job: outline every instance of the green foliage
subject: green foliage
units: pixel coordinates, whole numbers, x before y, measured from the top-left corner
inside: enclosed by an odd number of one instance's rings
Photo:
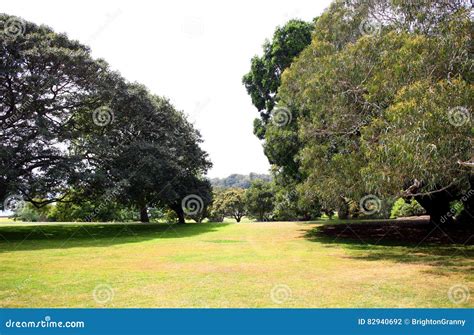
[[[271,177],[266,174],[251,173],[248,175],[236,174],[232,174],[225,178],[214,178],[210,180],[211,183],[214,188],[235,188],[248,189],[250,186],[252,181],[256,179],[264,180],[268,182],[271,181]]]
[[[0,207],[7,194],[21,193],[26,199],[37,204],[44,204],[61,196],[67,186],[76,184],[82,173],[84,160],[71,149],[71,144],[79,135],[72,119],[73,115],[88,114],[90,122],[89,128],[94,127],[89,113],[103,105],[107,98],[107,92],[113,82],[113,74],[108,71],[108,66],[104,61],[92,59],[88,48],[76,41],[69,40],[65,35],[55,33],[48,27],[25,22],[25,33],[11,39],[4,33],[0,34],[0,56],[1,62],[0,83],[0,109],[2,114],[0,132]],[[0,13],[0,21],[6,22],[13,17]],[[40,203],[36,199],[42,199]]]
[[[461,201],[457,200],[452,202],[451,201],[450,206],[451,208],[455,217],[460,216],[464,209],[463,203]]]
[[[270,118],[270,114],[276,103],[276,94],[280,85],[280,77],[283,72],[291,63],[294,57],[298,55],[311,41],[311,35],[313,28],[313,24],[298,20],[291,20],[281,27],[277,27],[271,41],[265,41],[263,48],[263,55],[253,57],[251,61],[251,69],[243,78],[243,82],[251,98],[254,105],[260,113],[261,117],[261,121],[254,121],[254,132],[260,139],[264,138],[266,124]]]
[[[282,75],[282,84],[278,90],[279,102],[297,114],[297,125],[289,125],[298,129],[299,150],[295,155],[288,149],[289,137],[279,130],[274,131],[280,136],[273,136],[269,126],[266,137],[266,148],[282,147],[277,152],[287,150],[294,159],[287,162],[279,158],[282,168],[294,169],[294,161],[301,165],[299,171],[304,188],[316,193],[324,208],[339,208],[341,196],[357,203],[365,194],[375,194],[387,199],[414,184],[416,188],[407,195],[415,195],[422,205],[438,216],[441,202],[447,203],[457,197],[470,187],[469,180],[470,170],[459,166],[458,161],[468,161],[472,154],[472,128],[469,121],[455,123],[461,119],[469,119],[469,109],[473,106],[472,59],[468,58],[472,25],[465,1],[449,7],[445,2],[411,4],[399,2],[379,1],[380,6],[362,1],[337,1],[317,20],[312,42]],[[365,33],[361,23],[374,24],[374,30]],[[441,189],[449,192],[430,193]]]
[[[94,220],[116,220],[123,208],[134,208],[140,211],[141,221],[148,221],[148,207],[162,208],[169,207],[176,211],[180,222],[184,222],[184,214],[180,204],[182,199],[190,194],[199,194],[206,204],[210,202],[210,184],[201,178],[211,165],[206,154],[199,146],[202,141],[200,133],[187,120],[183,112],[176,110],[168,99],[151,94],[143,85],[128,82],[117,73],[111,72],[104,61],[92,59],[88,48],[46,27],[27,22],[25,33],[12,40],[1,34],[0,54],[2,61],[1,82],[10,84],[0,86],[2,118],[0,139],[0,205],[8,193],[20,194],[29,201],[39,205],[69,198],[73,203],[58,207],[57,219],[65,220],[71,218],[86,220],[88,213],[95,210]],[[11,17],[1,14],[1,21],[6,21]]]
[[[245,195],[245,202],[248,214],[255,218],[259,221],[266,221],[271,219],[271,215],[274,208],[274,203],[275,199],[271,184],[267,182],[260,180],[256,180],[252,182],[252,183],[250,188],[246,190]]]
[[[217,213],[221,213],[225,216],[229,216],[234,218],[238,222],[240,222],[242,218],[246,213],[245,194],[246,191],[244,189],[236,188],[231,188],[217,194],[217,198],[214,205],[214,209]]]
[[[163,213],[163,220],[167,223],[173,223],[177,221],[178,219],[177,213],[174,211],[170,209],[165,209]]]
[[[392,208],[390,218],[406,217],[424,215],[425,211],[421,205],[415,200],[406,200],[400,197],[394,204]]]
[[[138,208],[142,214],[141,220],[148,221],[146,208],[168,206],[177,211],[180,222],[184,222],[184,214],[181,208],[181,200],[189,194],[197,194],[206,187],[208,193],[211,187],[199,177],[211,166],[206,154],[199,146],[202,137],[185,118],[182,112],[177,111],[167,99],[150,94],[146,88],[140,85],[124,83],[116,87],[109,106],[114,115],[114,122],[106,127],[96,127],[91,135],[76,144],[75,151],[82,152],[95,162],[95,169],[88,177],[83,197],[96,197],[101,195],[102,190],[114,190],[114,197],[125,206]],[[84,128],[90,127],[86,120],[78,120]],[[207,195],[202,194],[204,200]]]
[[[24,203],[18,210],[14,212],[13,219],[28,222],[42,222],[51,221],[51,213],[54,207],[53,205],[47,205],[40,208],[35,207],[32,203]]]
[[[321,211],[322,209],[319,200],[315,194],[301,188],[295,183],[290,184],[287,180],[283,178],[283,173],[276,176],[274,181],[273,188],[275,195],[275,207],[272,214],[273,220],[282,220],[286,221],[299,220],[313,220],[321,216]]]
[[[52,206],[48,217],[50,221],[65,222],[101,222],[124,221],[137,221],[138,218],[135,210],[127,208],[115,202],[85,201],[79,202],[65,202],[57,203],[53,206]]]
[[[225,211],[223,204],[223,199],[222,194],[225,190],[226,189],[215,187],[213,188],[212,197],[212,201],[209,205],[207,211],[207,217],[210,222],[223,222],[226,214]]]

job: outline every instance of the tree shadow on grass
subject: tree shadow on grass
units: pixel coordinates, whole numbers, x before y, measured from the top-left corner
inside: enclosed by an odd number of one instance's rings
[[[430,224],[424,220],[417,221],[413,220],[405,221],[396,220],[389,222],[361,222],[353,223],[349,222],[334,224],[329,223],[318,226],[306,232],[305,236],[308,240],[322,243],[329,247],[339,245],[354,252],[348,257],[361,260],[376,261],[386,260],[395,262],[428,265],[435,267],[426,271],[439,275],[446,275],[450,272],[461,272],[468,273],[474,270],[474,224],[443,226],[438,227]]]
[[[215,231],[229,224],[217,223],[206,223],[179,225],[174,224],[150,223],[145,224],[137,223],[110,223],[82,224],[73,223],[69,224],[43,224],[0,227],[0,253],[13,251],[84,247],[107,247],[112,245],[128,243],[135,243],[147,240],[157,239],[178,238],[183,238],[210,232]]]

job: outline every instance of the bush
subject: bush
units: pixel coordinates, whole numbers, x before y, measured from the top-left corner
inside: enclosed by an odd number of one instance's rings
[[[40,222],[51,221],[49,216],[53,206],[49,205],[44,206],[40,208],[35,207],[32,203],[25,203],[26,204],[17,210],[12,217],[16,220],[27,222]]]
[[[415,200],[407,201],[402,198],[399,198],[394,204],[392,208],[390,218],[417,216],[425,214],[425,211],[423,207]]]

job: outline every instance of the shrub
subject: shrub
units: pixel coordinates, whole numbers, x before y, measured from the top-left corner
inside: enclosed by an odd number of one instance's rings
[[[413,216],[418,216],[426,213],[425,212],[425,211],[421,205],[415,200],[407,201],[402,198],[399,198],[394,204],[392,208],[390,218],[406,217]]]

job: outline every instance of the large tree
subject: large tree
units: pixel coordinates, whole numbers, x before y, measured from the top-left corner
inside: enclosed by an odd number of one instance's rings
[[[87,128],[92,127],[90,135],[75,142],[75,147],[87,160],[90,173],[82,181],[85,196],[95,196],[105,190],[121,185],[116,194],[117,200],[125,204],[139,209],[141,222],[148,222],[148,206],[169,206],[177,212],[180,222],[184,222],[183,208],[181,209],[181,201],[186,195],[198,192],[199,179],[210,165],[206,154],[199,146],[201,139],[200,135],[186,119],[182,112],[176,110],[167,99],[150,94],[146,88],[137,84],[120,83],[117,87],[109,105],[98,111],[108,116],[109,122],[101,127],[93,127],[87,117],[77,121]]]
[[[472,105],[472,58],[469,58],[472,26],[467,1],[446,2],[442,1],[424,2],[382,1],[337,1],[318,20],[311,46],[306,48],[283,76],[279,94],[282,103],[292,110],[299,110],[299,138],[303,148],[297,153],[306,175],[305,188],[317,193],[326,205],[336,205],[342,201],[364,199],[370,194],[380,198],[397,195],[416,198],[431,216],[433,222],[440,223],[443,213],[449,212],[449,202],[459,198],[471,187],[472,171],[461,164],[472,157],[472,130],[470,122],[470,109]]]
[[[6,31],[0,34],[0,206],[3,206],[3,200],[10,194],[18,194],[26,199],[40,204],[61,198],[68,183],[72,183],[82,159],[70,150],[71,139],[76,136],[73,115],[93,110],[102,105],[107,98],[102,92],[106,92],[110,74],[104,61],[92,59],[88,48],[75,41],[71,41],[64,35],[55,33],[48,27],[36,25],[8,15],[0,14],[0,21],[5,22],[15,20],[24,28],[11,37]]]
[[[251,61],[251,69],[243,78],[243,82],[252,100],[252,102],[259,112],[261,118],[254,121],[254,132],[260,139],[264,139],[266,126],[270,119],[271,113],[277,102],[277,94],[281,75],[286,68],[290,65],[294,57],[298,55],[311,41],[311,36],[313,25],[309,23],[299,20],[291,20],[281,27],[277,27],[271,41],[267,40],[263,46],[263,55],[253,57]]]
[[[88,48],[44,26],[39,26],[2,14],[1,21],[16,20],[26,28],[13,37],[6,33],[1,33],[0,132],[0,195],[2,201],[10,193],[18,194],[37,205],[55,201],[110,203],[116,202],[122,205],[139,209],[141,221],[148,221],[148,206],[173,206],[189,194],[205,188],[210,195],[210,186],[202,177],[210,165],[206,154],[199,146],[202,137],[187,120],[182,112],[176,110],[167,99],[153,95],[142,85],[129,83],[118,74],[110,71],[104,61],[92,59]]]
[[[252,58],[250,71],[243,77],[243,82],[254,105],[260,113],[260,118],[254,119],[254,134],[263,141],[264,152],[273,168],[272,173],[277,187],[281,196],[277,197],[279,215],[285,218],[291,211],[297,216],[306,216],[310,213],[306,210],[300,211],[296,203],[290,211],[287,206],[289,196],[300,198],[293,187],[305,178],[300,169],[300,163],[297,155],[302,145],[298,137],[298,120],[299,112],[279,105],[278,90],[280,86],[282,73],[289,67],[292,62],[310,43],[314,27],[314,23],[297,20],[291,20],[281,27],[277,27],[270,41],[265,41],[263,48],[263,55]]]

